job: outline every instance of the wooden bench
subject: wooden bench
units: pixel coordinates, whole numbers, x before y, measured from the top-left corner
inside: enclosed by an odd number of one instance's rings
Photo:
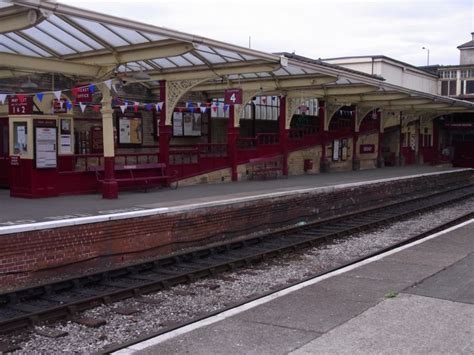
[[[283,156],[275,156],[273,157],[266,157],[251,159],[249,161],[250,169],[249,174],[251,179],[261,178],[265,179],[270,178],[278,178],[279,175],[282,175],[283,169]]]
[[[167,174],[167,168],[165,163],[148,163],[150,164],[117,165],[114,167],[115,173],[115,178],[120,188],[144,188],[145,192],[149,187],[166,186],[176,189],[179,186],[177,181],[171,184],[170,185],[170,180],[174,177]],[[101,166],[88,167],[88,171],[94,172],[99,186],[104,182],[104,167]]]

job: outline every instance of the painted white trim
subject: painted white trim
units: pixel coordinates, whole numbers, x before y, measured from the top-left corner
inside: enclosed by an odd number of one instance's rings
[[[445,171],[395,177],[352,183],[345,183],[336,185],[301,189],[262,194],[214,201],[170,207],[155,208],[136,211],[132,211],[93,216],[81,217],[54,221],[36,222],[34,223],[0,227],[0,235],[18,233],[38,230],[59,228],[78,225],[89,224],[133,218],[150,216],[169,213],[182,212],[188,212],[196,209],[214,207],[272,198],[302,194],[329,192],[340,189],[356,187],[370,184],[394,181],[420,177],[453,173],[472,170],[468,168]]]
[[[235,308],[226,311],[202,320],[174,330],[139,343],[113,353],[122,355],[134,353],[159,344],[183,334],[185,334],[197,329],[210,325],[266,303],[311,285],[313,285],[327,279],[353,270],[361,266],[369,264],[404,250],[460,228],[474,222],[474,218],[470,220],[462,223],[414,242],[370,258],[360,262],[301,283],[256,300]]]

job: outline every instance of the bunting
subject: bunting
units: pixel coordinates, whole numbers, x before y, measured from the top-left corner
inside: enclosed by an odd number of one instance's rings
[[[7,95],[7,94],[0,93],[0,101],[3,105],[6,99]]]
[[[59,102],[61,98],[61,95],[62,91],[60,90],[52,92],[54,93],[54,95]]]
[[[41,103],[44,95],[44,94],[45,93],[36,93],[36,96]]]
[[[79,103],[80,108],[82,113],[84,113],[85,109],[87,105],[82,103]]]
[[[122,114],[125,113],[126,110],[128,106],[126,102],[124,105],[121,105],[119,106],[121,110]]]

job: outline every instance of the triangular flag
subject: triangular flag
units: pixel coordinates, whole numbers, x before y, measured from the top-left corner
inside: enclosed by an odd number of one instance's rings
[[[36,96],[41,103],[44,95],[44,94],[45,93],[36,93]]]
[[[201,107],[201,102],[197,102],[197,107]]]
[[[228,109],[229,107],[229,105],[228,104],[224,104],[224,108],[223,109],[225,113]]]
[[[145,108],[147,111],[151,111],[153,106],[152,104],[147,104],[146,103]]]
[[[4,104],[5,100],[6,100],[7,94],[2,94],[4,93],[0,94],[0,100],[1,104]]]
[[[80,102],[79,105],[82,113],[84,113],[85,109],[87,105],[83,103]]]
[[[110,91],[112,87],[112,79],[109,79],[103,82],[107,87]]]
[[[61,96],[61,90],[57,91],[54,91],[54,95],[58,101],[60,100]]]
[[[99,105],[93,105],[93,111],[96,112],[100,112],[100,110],[101,106]]]
[[[139,106],[139,102],[134,102],[134,112],[138,112]]]
[[[128,106],[126,103],[124,105],[120,105],[121,112],[124,113],[125,113],[126,110]]]
[[[194,107],[190,107],[188,108],[191,113],[194,113],[195,109]]]
[[[200,109],[201,113],[205,113],[207,109],[205,106],[201,106]]]
[[[156,107],[157,111],[161,111],[163,106],[164,102],[158,102],[156,105]]]
[[[94,84],[90,84],[89,86],[89,90],[91,94],[95,92],[95,85]]]
[[[190,101],[186,103],[186,107],[188,108],[193,107],[192,101],[191,103]]]
[[[69,100],[68,102],[67,100],[66,105],[67,110],[71,110],[73,106],[71,102]]]

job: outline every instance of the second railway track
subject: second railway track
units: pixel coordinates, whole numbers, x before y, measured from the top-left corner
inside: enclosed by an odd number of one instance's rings
[[[313,246],[325,241],[408,217],[418,213],[446,205],[474,195],[474,186],[467,186],[391,205],[324,221],[296,227],[285,231],[231,243],[124,267],[7,293],[0,295],[0,332],[4,333],[24,328],[45,320],[56,320],[73,316],[78,312],[88,309],[103,303],[109,303],[142,294],[165,289],[171,286],[250,264],[288,251]]]

